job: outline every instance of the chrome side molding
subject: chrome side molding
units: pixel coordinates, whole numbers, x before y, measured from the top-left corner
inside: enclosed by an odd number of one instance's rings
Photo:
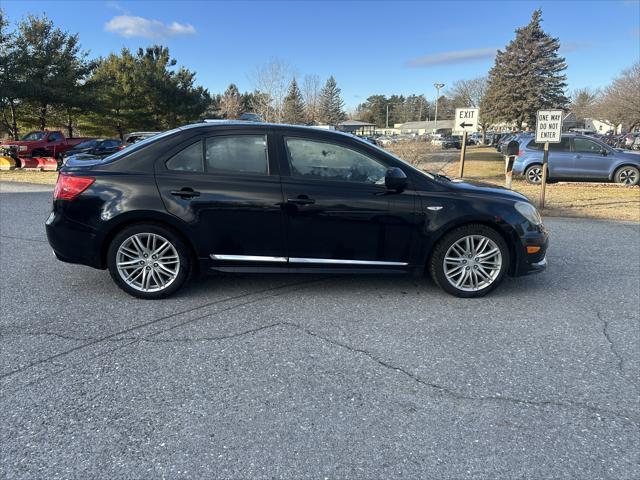
[[[405,262],[372,261],[358,260],[336,259],[303,258],[293,257],[289,258],[285,257],[259,256],[239,255],[211,254],[210,258],[214,260],[233,261],[262,262],[301,264],[322,264],[345,265],[360,265],[383,266],[406,266],[409,264]]]
[[[214,260],[239,261],[258,262],[267,262],[286,263],[288,259],[285,257],[261,256],[235,255],[215,254],[211,254],[210,258]]]

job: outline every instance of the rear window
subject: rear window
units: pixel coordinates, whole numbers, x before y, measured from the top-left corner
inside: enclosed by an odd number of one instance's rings
[[[85,141],[78,144],[75,148],[91,148],[95,146],[98,142],[98,140],[87,140],[89,141]]]
[[[177,129],[169,130],[155,135],[128,146],[128,147],[118,151],[111,155],[104,158],[104,162],[109,162],[120,158],[128,155],[139,150],[156,141],[174,134],[179,132],[181,130],[179,128]]]
[[[237,135],[235,136],[223,136],[207,138],[206,142],[205,159],[207,173],[234,174],[249,174],[268,175],[267,143],[265,135]]]

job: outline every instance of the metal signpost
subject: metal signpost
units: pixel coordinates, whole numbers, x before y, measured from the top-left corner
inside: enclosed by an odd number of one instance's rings
[[[541,187],[539,199],[539,208],[544,209],[547,178],[549,143],[561,143],[562,122],[563,118],[563,110],[539,110],[536,115],[536,130],[535,143],[544,143]]]
[[[460,161],[459,170],[459,177],[462,178],[464,173],[464,165],[466,153],[467,135],[468,132],[476,132],[478,128],[479,108],[456,108],[455,113],[453,131],[452,133],[462,133],[462,140]]]

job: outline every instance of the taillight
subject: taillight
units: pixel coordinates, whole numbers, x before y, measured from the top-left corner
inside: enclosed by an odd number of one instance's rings
[[[59,174],[54,192],[54,200],[73,200],[90,186],[96,179],[92,177],[87,177],[75,176],[67,174]]]

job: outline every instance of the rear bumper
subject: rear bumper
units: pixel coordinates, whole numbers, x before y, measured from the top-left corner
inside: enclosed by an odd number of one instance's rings
[[[105,268],[102,264],[99,246],[99,242],[93,229],[85,225],[70,220],[66,218],[61,214],[54,211],[49,216],[45,224],[46,232],[48,241],[56,257],[60,260],[69,263],[80,264],[100,269]]]

